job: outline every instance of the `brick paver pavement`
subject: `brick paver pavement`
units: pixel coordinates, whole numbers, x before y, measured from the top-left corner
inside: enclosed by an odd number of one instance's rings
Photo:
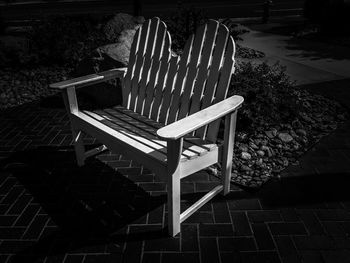
[[[350,121],[345,123],[331,135],[325,138],[302,158],[299,166],[292,166],[285,170],[280,181],[269,182],[258,192],[243,191],[234,187],[232,192],[225,198],[218,196],[183,223],[181,234],[174,238],[167,237],[166,227],[167,218],[166,197],[166,185],[155,178],[150,171],[116,153],[106,153],[88,160],[86,166],[80,168],[76,166],[67,116],[62,108],[44,107],[36,103],[32,103],[1,112],[0,118],[0,262],[153,262],[206,262],[215,263],[238,262],[321,262],[325,263],[350,262],[350,178]],[[183,209],[210,187],[217,184],[217,179],[204,172],[200,172],[182,181]],[[86,144],[96,144],[95,139],[86,137]],[[349,80],[343,84],[349,86]]]

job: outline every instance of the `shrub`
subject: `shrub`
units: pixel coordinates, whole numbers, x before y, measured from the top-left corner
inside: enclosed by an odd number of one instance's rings
[[[31,53],[36,54],[36,63],[43,64],[56,64],[61,65],[68,64],[73,66],[84,56],[88,54],[98,46],[105,42],[103,34],[99,29],[97,20],[89,16],[78,16],[74,17],[60,16],[56,16],[50,17],[33,25],[33,29],[29,33],[29,38],[31,42]]]
[[[196,8],[192,6],[189,7],[179,2],[178,6],[176,11],[172,13],[169,17],[163,17],[162,19],[166,24],[169,32],[170,32],[172,39],[172,50],[178,53],[182,50],[186,42],[190,35],[194,33],[197,27],[205,23],[208,19],[202,10]]]
[[[229,91],[229,95],[242,95],[245,99],[244,106],[240,112],[240,125],[242,129],[246,129],[253,128],[257,125],[264,125],[265,122],[274,123],[279,123],[289,119],[296,117],[300,108],[300,103],[294,87],[288,76],[286,75],[284,67],[277,63],[275,65],[271,66],[265,63],[255,65],[249,62],[241,62],[236,64],[236,71],[232,78],[232,79]]]

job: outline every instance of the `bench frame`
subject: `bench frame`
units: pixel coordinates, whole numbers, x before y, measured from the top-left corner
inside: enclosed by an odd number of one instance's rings
[[[109,127],[93,119],[78,108],[76,93],[77,89],[109,80],[119,78],[123,79],[126,72],[126,68],[120,68],[56,83],[49,86],[52,88],[62,90],[63,98],[70,120],[76,155],[78,166],[84,165],[85,159],[108,149],[122,154],[144,165],[151,170],[162,179],[167,182],[168,212],[168,224],[170,236],[174,236],[180,232],[180,224],[206,203],[219,193],[222,192],[225,196],[230,190],[230,182],[235,132],[237,116],[237,112],[243,102],[242,96],[232,96],[182,119],[167,125],[157,131],[158,137],[166,142],[167,146],[167,158],[166,162],[160,162],[151,157],[138,149],[124,142],[121,134]],[[187,209],[181,213],[180,208],[180,183],[181,179],[220,161],[222,167],[221,172],[222,182]],[[184,136],[208,124],[218,120],[225,116],[224,143],[198,158],[184,162],[180,162],[181,155],[184,141],[183,140]],[[82,138],[83,133],[87,133],[99,140],[104,145],[86,152]]]

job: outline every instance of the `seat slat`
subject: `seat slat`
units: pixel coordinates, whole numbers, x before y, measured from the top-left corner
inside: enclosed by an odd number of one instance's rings
[[[201,156],[209,151],[211,151],[217,147],[216,144],[214,144],[208,141],[203,140],[197,137],[190,136],[186,136],[184,140],[184,148],[191,149],[189,150],[193,151]],[[157,130],[165,126],[155,121],[149,119],[132,111],[126,109],[118,106],[114,108],[112,109],[115,110],[121,113],[129,116],[148,126],[148,130],[152,132],[154,134],[156,134]]]
[[[148,36],[147,43],[145,48],[144,61],[141,72],[140,71],[141,78],[139,86],[137,102],[136,107],[136,112],[142,114],[142,112],[145,100],[146,92],[146,87],[148,83],[150,76],[150,72],[154,61],[153,58],[154,53],[155,43],[159,36],[157,34],[158,32],[159,18],[152,18],[149,30]]]
[[[195,111],[206,108],[212,104],[215,94],[217,83],[219,76],[220,68],[222,64],[225,48],[229,34],[227,28],[221,25],[218,31],[218,37],[216,41],[215,49],[213,53],[212,60],[209,70],[209,73],[205,87],[205,92],[202,101],[201,105],[197,105],[199,106]],[[207,126],[201,128],[195,133],[197,137],[204,138],[205,136]],[[223,100],[226,96],[222,98]]]
[[[150,123],[149,119],[141,115],[136,114],[133,112],[127,113],[119,111],[119,110],[115,108],[113,109],[106,109],[105,111],[116,117],[117,117],[123,120],[128,124],[131,124],[140,129],[148,133],[156,139],[159,140],[158,136],[156,134],[157,130],[163,126],[156,123],[157,122]],[[211,144],[198,138],[189,137],[184,140],[184,150],[183,154],[187,156],[190,160],[191,159],[197,156],[201,156],[214,149],[216,146],[215,144]],[[161,145],[166,146],[165,142]]]
[[[162,145],[160,140],[156,140],[152,139],[150,135],[136,129],[131,125],[121,121],[116,118],[113,118],[113,116],[108,116],[108,114],[104,114],[103,112],[99,112],[83,111],[84,113],[105,125],[111,128],[137,142],[160,153],[163,160],[166,160],[166,146]],[[181,161],[184,161],[188,159],[188,157],[184,155],[181,156]]]
[[[108,121],[104,118],[92,112],[85,111],[77,116],[86,122],[96,127],[99,127],[102,131],[107,132],[111,135],[118,138],[125,143],[131,145],[129,146],[134,147],[143,152],[162,162],[166,162],[166,155],[160,151],[154,148],[149,146],[147,141],[143,137],[137,136],[132,134],[124,128],[120,126]]]
[[[137,120],[119,112],[112,109],[108,109],[104,110],[98,110],[93,112],[87,111],[83,112],[106,125],[115,129],[119,132],[123,132],[128,136],[149,147],[166,155],[167,151],[167,143],[157,137],[155,133],[156,129]],[[181,161],[191,160],[208,152],[205,148],[201,148],[196,145],[185,142],[188,145],[184,146],[181,158]],[[198,148],[200,151],[199,153]]]

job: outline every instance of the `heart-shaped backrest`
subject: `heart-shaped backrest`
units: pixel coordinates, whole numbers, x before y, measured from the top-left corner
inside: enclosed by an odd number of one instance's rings
[[[145,22],[135,35],[131,49],[127,73],[124,80],[123,99],[124,106],[145,116],[164,124],[168,124],[192,114],[226,98],[231,76],[234,71],[234,59],[235,47],[234,42],[226,26],[210,19],[206,24],[199,27],[196,32],[187,41],[181,56],[174,56],[171,52],[171,38],[164,23],[158,18],[154,18]],[[195,135],[215,142],[219,126],[218,121],[196,131]]]

